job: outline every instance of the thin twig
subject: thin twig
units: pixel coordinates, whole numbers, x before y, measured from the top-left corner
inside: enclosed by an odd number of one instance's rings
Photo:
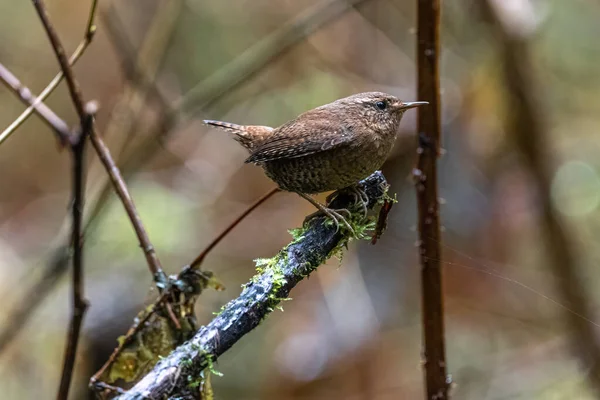
[[[71,240],[73,252],[73,256],[72,314],[69,327],[67,345],[64,357],[62,374],[57,399],[62,400],[67,400],[75,362],[77,348],[84,316],[89,304],[84,298],[83,265],[83,252],[84,234],[82,227],[85,187],[85,147],[86,141],[83,137],[76,143],[72,145],[73,167],[73,191],[72,214],[73,223]],[[83,133],[89,128],[84,126]]]
[[[95,387],[99,390],[103,390],[105,394],[109,393],[116,394],[124,394],[127,392],[126,391],[119,387],[107,384],[103,382],[97,382]],[[103,399],[106,397],[100,397]]]
[[[61,70],[52,80],[27,109],[4,130],[0,135],[0,144],[11,136],[32,114],[36,109],[56,88],[63,80],[64,74]],[[93,0],[84,37],[70,58],[68,63],[72,66],[75,65],[88,47],[92,40],[96,31],[96,27],[94,24],[95,15],[97,8],[97,0]]]
[[[500,1],[487,0],[481,3],[484,16],[489,19],[499,42],[502,60],[504,85],[507,89],[510,111],[507,132],[512,132],[512,139],[524,157],[525,165],[534,179],[539,193],[540,208],[539,221],[548,252],[548,263],[555,275],[559,290],[564,301],[574,312],[565,313],[565,318],[573,329],[573,333],[569,335],[572,349],[579,360],[588,382],[598,398],[600,396],[600,345],[595,329],[579,316],[593,316],[595,312],[586,295],[586,280],[578,273],[577,250],[572,239],[551,200],[551,185],[554,165],[549,144],[553,142],[546,136],[543,118],[540,113],[544,108],[536,99],[535,95],[538,91],[537,75],[534,71],[529,40],[537,31],[540,20],[533,9],[529,19],[523,11],[517,16]]]
[[[117,398],[121,400],[132,399],[153,399],[166,398],[187,390],[190,381],[197,379],[200,372],[259,324],[289,293],[301,280],[305,278],[327,259],[335,248],[343,244],[347,238],[331,224],[327,224],[323,217],[312,219],[302,237],[290,244],[274,259],[273,264],[246,284],[240,296],[227,304],[219,315],[206,326],[200,329],[191,340],[175,349],[172,353],[157,364],[147,375],[125,394]],[[369,198],[369,208],[373,207],[384,195],[387,185],[383,176],[379,171],[361,182]],[[329,205],[334,208],[346,208],[354,201],[351,195],[341,194]]]
[[[112,157],[108,148],[96,130],[95,124],[93,124],[90,134],[90,138],[95,149],[108,174],[123,205],[131,221],[141,246],[146,258],[147,263],[155,281],[161,281],[165,278],[160,261],[145,229],[125,182],[122,177],[120,172]]]
[[[97,385],[102,383],[101,378],[104,374],[106,370],[114,364],[118,357],[122,352],[131,342],[131,341],[136,335],[145,325],[150,318],[156,311],[158,307],[167,297],[167,291],[164,291],[146,311],[145,315],[140,319],[136,318],[134,325],[130,327],[124,336],[123,340],[120,340],[118,345],[101,368],[90,378],[90,388],[96,389],[98,388],[102,388]]]
[[[193,270],[199,268],[205,258],[211,250],[245,218],[254,210],[262,204],[276,193],[281,190],[278,188],[274,188],[261,197],[254,203],[251,205],[243,212],[229,225],[207,245],[203,251],[190,263],[189,268]]]
[[[47,106],[36,98],[27,87],[23,86],[16,76],[13,75],[4,65],[0,64],[0,81],[16,95],[25,104],[33,108],[35,111],[42,119],[57,135],[58,139],[63,146],[70,142],[71,132],[67,124]]]
[[[441,265],[441,243],[437,178],[437,160],[440,148],[440,120],[439,59],[440,44],[439,40],[440,6],[439,0],[418,0],[418,31],[417,35],[418,99],[428,101],[429,105],[418,109],[418,155],[417,166],[414,171],[418,208],[418,218],[422,287],[422,316],[424,347],[423,360],[427,398],[431,400],[447,399],[449,385],[447,381],[445,351],[443,300]]]
[[[32,0],[38,14],[47,34],[59,63],[65,77],[71,98],[83,126],[85,120],[89,117],[85,109],[85,104],[80,86],[74,76],[74,74],[64,49],[56,31],[49,18],[46,7],[43,0]]]

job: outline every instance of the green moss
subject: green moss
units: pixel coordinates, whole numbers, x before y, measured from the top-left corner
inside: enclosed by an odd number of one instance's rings
[[[215,358],[211,355],[208,355],[207,359],[208,365],[206,369],[212,374],[217,376],[222,377],[223,375],[223,374],[215,369],[214,366],[213,358]]]
[[[172,326],[169,319],[155,313],[134,336],[125,344],[126,336],[122,336],[118,338],[119,345],[123,345],[123,349],[112,364],[103,377],[106,382],[113,383],[120,379],[126,382],[131,382],[136,380],[141,376],[148,372],[161,358],[169,354],[179,343],[179,333]]]
[[[213,375],[222,376],[224,375],[214,368],[214,357],[210,354],[206,353],[201,347],[195,344],[192,344],[192,349],[199,352],[198,356],[207,355],[204,358],[204,362],[199,371],[195,369],[191,359],[187,358],[182,361],[180,365],[185,369],[184,373],[186,374],[187,384],[187,388],[197,393],[201,393],[200,398],[207,400],[213,399],[213,394],[210,376]]]
[[[340,264],[343,258],[344,251],[348,249],[348,244],[353,240],[370,240],[371,236],[371,232],[375,229],[376,223],[374,217],[362,218],[362,216],[359,218],[350,218],[348,221],[355,234],[354,236],[350,235],[345,235],[334,249],[332,249],[326,257],[326,260],[332,257],[338,258]],[[355,213],[351,216],[355,217]]]
[[[218,312],[213,312],[212,314],[216,316],[218,316],[222,314],[227,307],[229,303],[226,303],[226,304],[222,306]],[[243,285],[242,285],[243,287],[245,286]]]
[[[292,237],[292,241],[276,255],[270,258],[259,258],[254,260],[256,266],[257,274],[250,279],[249,283],[242,285],[244,288],[259,282],[260,277],[267,273],[271,275],[272,286],[268,294],[267,310],[271,311],[276,308],[284,311],[279,303],[292,299],[278,297],[278,293],[286,283],[286,278],[281,267],[287,263],[289,246],[297,243],[305,237],[306,231],[310,225],[288,230]],[[374,217],[364,217],[362,208],[358,205],[352,208],[350,217],[346,219],[355,234],[351,235],[342,223],[340,229],[344,235],[336,247],[329,252],[324,259],[319,261],[319,264],[327,260],[332,257],[336,257],[341,263],[345,250],[347,250],[349,242],[353,240],[371,239],[371,232],[376,228],[376,221]],[[384,200],[396,202],[398,200],[388,197],[387,190],[382,199],[379,203],[383,204]],[[308,271],[308,275],[315,267],[309,264],[302,269]],[[330,219],[326,219],[325,224],[331,225],[335,223]],[[225,306],[221,310],[221,312],[227,307]]]
[[[378,198],[377,204],[381,205],[385,203],[386,202],[390,202],[394,203],[394,204],[398,202],[396,192],[392,198],[389,194],[387,189],[386,187],[386,191],[385,191],[383,196],[379,199]]]
[[[186,358],[181,362],[181,366],[186,367],[190,367],[194,364],[192,364],[192,360],[190,358]]]
[[[298,228],[288,229],[288,233],[292,236],[293,240],[291,243],[296,243],[303,239],[306,231],[306,227],[302,227]]]
[[[273,264],[269,266],[270,271],[272,280],[272,286],[268,295],[267,309],[272,312],[275,307],[283,312],[283,309],[279,302],[285,301],[291,299],[278,297],[277,295],[282,287],[288,282],[285,276],[281,267],[280,261],[283,262],[285,261],[281,258],[276,260]],[[287,255],[287,246],[283,251]]]

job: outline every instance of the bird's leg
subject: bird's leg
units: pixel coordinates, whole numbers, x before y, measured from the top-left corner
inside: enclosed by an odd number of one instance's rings
[[[363,218],[367,218],[368,210],[369,198],[364,189],[359,186],[353,186],[349,188],[350,192],[355,196],[355,204],[359,204],[362,208],[363,214]]]
[[[341,193],[344,193],[352,196],[354,201],[354,205],[359,205],[362,209],[363,213],[363,217],[366,218],[368,213],[368,206],[369,200],[368,196],[364,190],[359,186],[350,186],[338,191],[334,192],[326,198],[327,203],[329,203]]]
[[[336,232],[339,231],[339,226],[340,222],[344,224],[347,229],[348,229],[353,236],[355,233],[351,226],[346,219],[340,213],[347,213],[349,218],[351,214],[347,209],[343,209],[335,210],[327,207],[321,204],[308,195],[303,193],[298,192],[299,195],[308,201],[316,207],[319,211],[308,216],[305,220],[305,222],[313,217],[318,214],[322,213],[326,215],[332,219],[336,226]]]

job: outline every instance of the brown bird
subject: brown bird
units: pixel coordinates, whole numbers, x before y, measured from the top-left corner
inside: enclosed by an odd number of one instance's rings
[[[357,190],[355,185],[381,167],[389,154],[396,139],[400,122],[405,110],[429,103],[425,102],[404,102],[392,95],[379,92],[367,92],[353,95],[313,109],[276,128],[265,126],[245,126],[220,121],[204,120],[206,124],[224,129],[235,134],[235,138],[251,153],[245,162],[260,165],[268,176],[283,190],[297,193],[335,221],[338,228],[341,221],[352,233],[352,229],[340,212],[350,213],[346,210],[331,210],[308,195],[348,188],[364,199],[364,194]]]

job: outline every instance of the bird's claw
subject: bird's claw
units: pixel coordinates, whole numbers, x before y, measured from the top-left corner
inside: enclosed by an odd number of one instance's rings
[[[351,226],[347,219],[351,217],[351,212],[346,209],[333,209],[324,207],[313,213],[305,218],[304,223],[308,222],[308,221],[317,216],[324,214],[332,220],[336,227],[336,234],[340,229],[340,223],[342,223],[347,230],[354,236],[355,232]],[[346,218],[341,214],[346,214],[347,216]]]
[[[353,193],[354,197],[354,204],[356,205],[360,205],[362,208],[363,213],[363,217],[366,218],[368,213],[368,210],[369,198],[365,191],[361,187],[357,186],[355,186],[351,188],[351,193]]]
[[[368,211],[369,198],[364,189],[359,186],[351,186],[338,191],[337,191],[329,195],[326,199],[327,205],[340,194],[344,193],[349,195],[353,197],[353,204],[361,207],[364,219],[367,217]]]

